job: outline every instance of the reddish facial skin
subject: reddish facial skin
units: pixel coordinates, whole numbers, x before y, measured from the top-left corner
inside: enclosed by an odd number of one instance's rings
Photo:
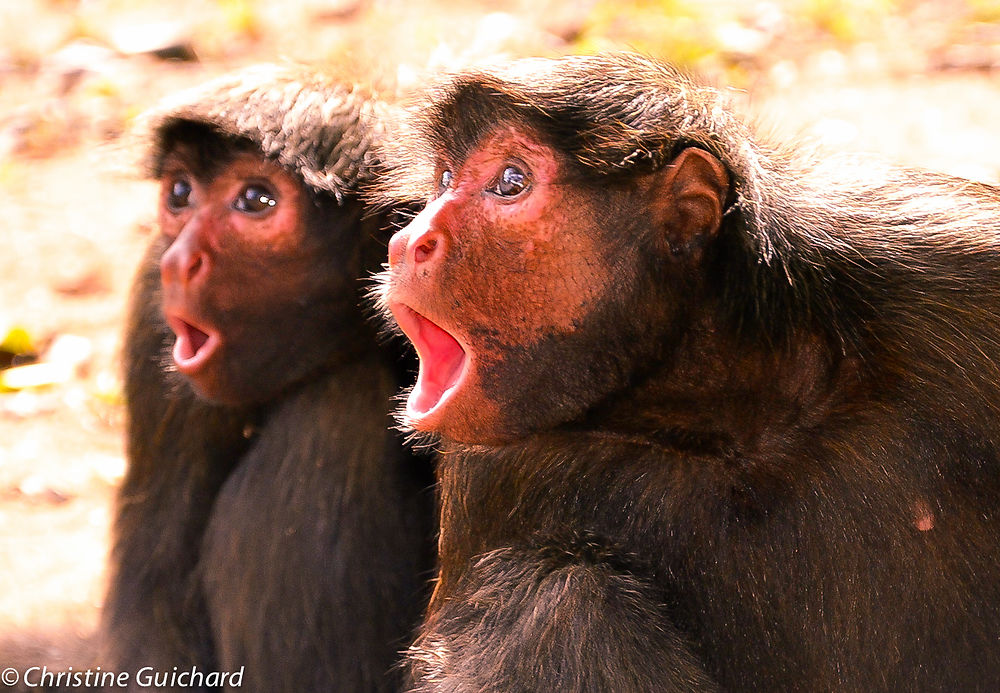
[[[530,347],[547,335],[570,335],[592,304],[608,290],[610,280],[602,249],[595,246],[594,216],[586,202],[567,206],[561,189],[562,165],[553,152],[530,135],[510,126],[500,128],[463,162],[441,162],[439,178],[448,170],[452,180],[408,226],[394,236],[389,245],[389,263],[394,281],[385,299],[403,330],[413,339],[422,358],[421,380],[409,398],[405,422],[419,430],[438,432],[457,440],[484,442],[503,438],[512,433],[495,397],[489,395],[490,383],[484,383],[484,372],[502,365],[505,353],[512,348]],[[462,364],[455,368],[454,388],[440,399],[421,390],[435,369],[414,311],[452,335],[465,352]],[[522,171],[526,185],[513,195],[502,195],[497,187],[507,166]],[[478,268],[489,268],[489,276],[501,281],[476,282]]]
[[[439,163],[438,180],[451,178],[424,210],[389,242],[389,274],[382,299],[403,331],[414,343],[421,358],[421,374],[402,415],[404,425],[466,443],[497,443],[571,419],[596,398],[618,385],[620,373],[595,361],[592,380],[577,377],[575,383],[548,383],[546,379],[558,379],[563,359],[571,352],[576,360],[590,352],[602,312],[632,292],[634,275],[620,269],[637,267],[643,248],[615,241],[619,229],[604,229],[602,223],[608,211],[639,197],[654,211],[652,222],[668,237],[673,226],[692,234],[715,231],[721,218],[721,193],[717,190],[658,195],[666,203],[649,204],[651,189],[678,183],[675,166],[624,187],[604,189],[602,197],[574,192],[567,165],[537,134],[507,124],[494,130],[464,161]],[[524,175],[512,196],[497,188],[509,166]],[[720,165],[712,174],[725,186],[725,174]]]
[[[284,169],[252,153],[240,154],[211,179],[193,175],[183,146],[166,157],[161,180],[159,223],[167,247],[161,258],[162,307],[166,320],[178,338],[171,353],[176,367],[203,397],[223,404],[243,404],[265,401],[325,357],[299,338],[304,324],[320,330],[334,299],[325,300],[343,288],[316,258],[323,257],[322,239],[309,231],[303,220],[306,197],[302,184]]]

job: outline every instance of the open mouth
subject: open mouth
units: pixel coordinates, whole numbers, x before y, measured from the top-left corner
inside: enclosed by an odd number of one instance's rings
[[[419,371],[417,381],[408,397],[407,414],[419,417],[424,416],[440,405],[461,381],[467,359],[465,350],[453,336],[436,324],[403,304],[392,304],[390,308],[399,326],[414,345],[419,356]]]
[[[218,346],[219,342],[218,334],[211,332],[207,332],[178,317],[168,317],[167,321],[176,338],[172,354],[179,371],[185,374],[192,374],[201,368]]]

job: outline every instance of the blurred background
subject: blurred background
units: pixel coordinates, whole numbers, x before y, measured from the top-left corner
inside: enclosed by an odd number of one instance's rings
[[[818,142],[829,149],[878,152],[891,159],[997,184],[1000,176],[1000,0],[590,0],[581,2],[541,0],[171,0],[0,0],[0,654],[17,650],[36,663],[69,662],[94,627],[101,600],[111,498],[124,470],[118,350],[127,287],[152,227],[156,186],[137,177],[124,138],[137,115],[170,92],[253,62],[290,60],[343,66],[390,93],[415,88],[431,73],[495,55],[545,55],[631,48],[672,62],[729,92],[735,105],[753,117],[766,132]]]

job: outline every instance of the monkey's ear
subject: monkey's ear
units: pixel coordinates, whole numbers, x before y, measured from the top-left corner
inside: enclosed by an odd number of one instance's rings
[[[682,151],[670,164],[654,174],[651,209],[658,227],[664,230],[666,247],[675,255],[687,254],[698,250],[704,242],[716,233],[721,225],[725,201],[729,187],[729,175],[724,165],[710,153],[698,148],[690,147]]]

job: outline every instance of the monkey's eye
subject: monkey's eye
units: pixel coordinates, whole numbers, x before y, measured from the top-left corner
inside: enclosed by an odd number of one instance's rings
[[[166,192],[165,204],[172,212],[176,212],[188,206],[190,202],[190,196],[193,188],[187,180],[180,178],[170,182]]]
[[[258,184],[250,184],[243,189],[236,198],[233,203],[233,207],[239,211],[249,213],[260,213],[274,207],[277,203],[276,196],[267,188]]]
[[[511,198],[516,197],[528,188],[530,182],[528,176],[521,169],[514,165],[507,165],[496,182],[488,191],[500,197]]]

